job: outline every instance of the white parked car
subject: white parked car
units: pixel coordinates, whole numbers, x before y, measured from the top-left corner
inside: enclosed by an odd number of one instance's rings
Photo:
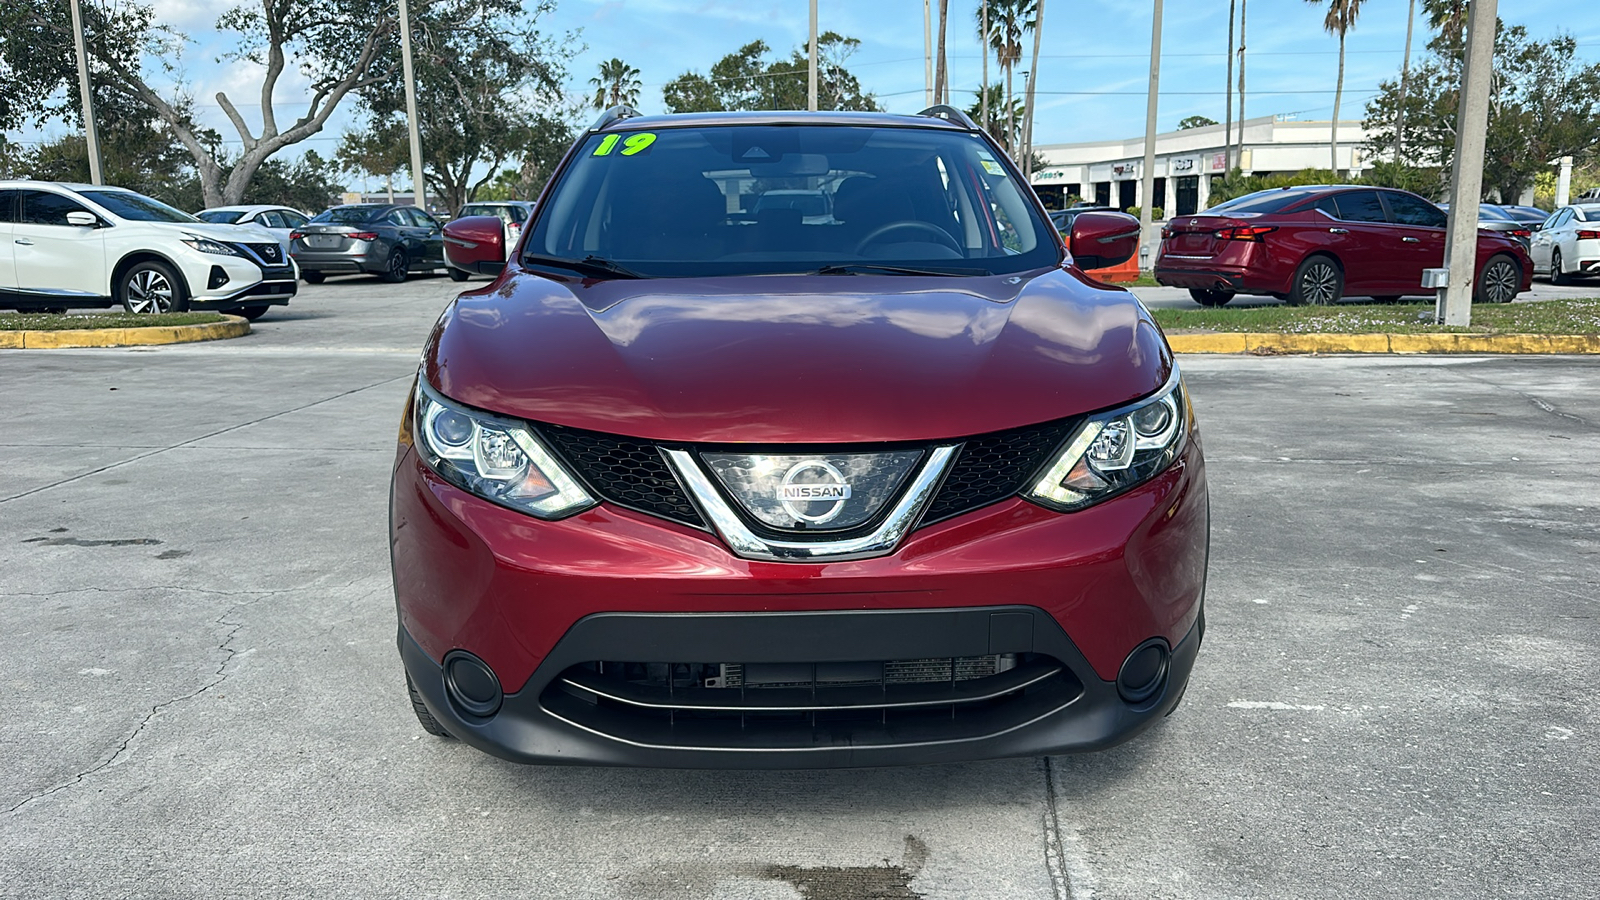
[[[282,244],[287,248],[292,230],[306,224],[310,219],[310,215],[291,208],[273,205],[241,205],[218,207],[204,210],[194,215],[203,221],[215,224],[254,225],[264,228],[277,236]]]
[[[22,180],[0,182],[0,306],[21,309],[55,309],[120,306],[132,313],[203,310],[236,312],[254,320],[272,305],[285,305],[297,290],[298,270],[274,234],[257,226],[212,225],[156,200],[122,188]]]
[[[1532,236],[1529,250],[1536,274],[1548,275],[1553,284],[1563,284],[1574,275],[1600,275],[1600,203],[1570,205],[1556,210]]]

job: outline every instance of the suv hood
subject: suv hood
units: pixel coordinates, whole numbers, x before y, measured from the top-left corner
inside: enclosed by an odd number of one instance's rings
[[[530,420],[663,441],[706,442],[849,443],[962,437],[1055,419],[1119,405],[1156,390],[1169,377],[1173,359],[1156,325],[1131,294],[1065,269],[1050,269],[1008,284],[1015,276],[968,278],[858,275],[629,280],[564,279],[512,269],[487,288],[461,295],[442,315],[424,352],[423,374],[442,394],[472,406]]]
[[[179,237],[186,234],[192,234],[223,242],[275,243],[281,243],[280,238],[264,228],[255,224],[241,225],[231,225],[202,223],[139,222],[142,225],[152,227]]]

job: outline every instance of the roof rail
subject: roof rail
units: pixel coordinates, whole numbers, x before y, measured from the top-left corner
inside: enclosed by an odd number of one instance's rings
[[[919,116],[941,118],[963,127],[969,130],[976,131],[980,130],[978,125],[964,112],[952,106],[940,104],[932,106],[918,113]]]
[[[641,116],[640,112],[633,108],[625,105],[618,105],[605,110],[589,129],[590,132],[597,132],[616,122],[629,118]]]

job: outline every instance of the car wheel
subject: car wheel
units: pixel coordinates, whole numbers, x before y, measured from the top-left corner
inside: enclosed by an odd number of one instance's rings
[[[1291,305],[1334,305],[1342,298],[1343,275],[1332,259],[1326,256],[1314,255],[1303,261],[1295,271],[1287,302]]]
[[[395,248],[389,256],[386,262],[384,271],[381,275],[382,280],[389,283],[400,283],[405,281],[408,275],[409,262],[403,249]]]
[[[321,272],[308,272],[302,272],[302,278],[306,283],[315,285],[324,283],[326,279],[326,274]]]
[[[1561,253],[1557,250],[1552,250],[1550,273],[1550,281],[1552,285],[1562,285],[1567,284],[1569,280],[1566,276],[1562,269]]]
[[[258,305],[241,308],[237,313],[251,321],[259,320],[267,313],[270,307],[266,305]]]
[[[1189,289],[1189,293],[1194,300],[1202,306],[1211,307],[1220,307],[1225,305],[1235,296],[1234,292],[1226,290]]]
[[[1502,255],[1492,258],[1484,267],[1479,276],[1477,287],[1474,296],[1474,301],[1490,303],[1510,303],[1515,298],[1522,277],[1518,265],[1508,257]]]
[[[182,282],[176,272],[166,263],[154,260],[147,260],[136,263],[123,272],[117,283],[117,298],[127,312],[134,314],[156,314],[187,311],[189,305]]]
[[[457,282],[464,282],[468,281],[470,277],[468,273],[450,266],[447,270],[451,280]]]
[[[406,682],[408,693],[414,712],[422,727],[427,733],[435,736],[447,738],[451,737],[448,731],[435,719],[427,708],[411,677],[407,673]]]

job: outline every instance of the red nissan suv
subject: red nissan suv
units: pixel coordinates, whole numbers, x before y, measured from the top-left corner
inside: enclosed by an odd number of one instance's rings
[[[1423,269],[1442,267],[1446,240],[1446,213],[1419,196],[1399,190],[1357,186],[1304,186],[1261,191],[1228,201],[1194,216],[1174,218],[1165,228],[1153,273],[1159,284],[1187,288],[1198,304],[1221,307],[1238,294],[1271,295],[1292,305],[1337,303],[1343,296],[1368,296],[1384,301],[1432,293],[1422,287]],[[1524,246],[1510,235],[1479,230],[1474,287],[1475,301],[1511,302],[1519,292],[1530,290],[1533,266]]]
[[[424,729],[517,762],[691,767],[786,767],[896,765],[1099,749],[1127,740],[1171,712],[1184,691],[1201,641],[1210,520],[1200,438],[1179,369],[1161,331],[1131,294],[1086,277],[1083,268],[1115,264],[1134,253],[1138,223],[1122,213],[1084,213],[1064,243],[1007,155],[960,112],[939,106],[916,116],[848,113],[719,113],[646,116],[614,108],[581,137],[560,165],[508,258],[499,219],[464,217],[445,227],[450,264],[497,280],[450,303],[430,336],[404,417],[392,480],[390,533],[401,652],[413,706]],[[761,198],[770,192],[825,196],[822,214]]]

